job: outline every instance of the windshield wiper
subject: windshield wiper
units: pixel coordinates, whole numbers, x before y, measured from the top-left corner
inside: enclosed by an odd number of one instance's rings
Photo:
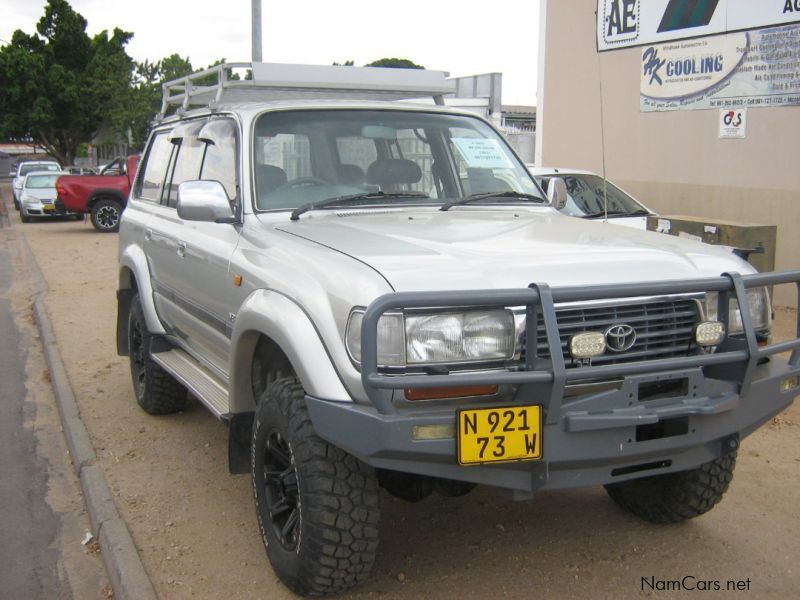
[[[511,198],[532,201],[545,204],[546,200],[536,195],[520,192],[510,190],[475,194],[468,197],[452,200],[443,204],[439,210],[446,211],[455,206],[463,205],[472,202],[486,199],[503,198]]]
[[[601,212],[589,214],[582,217],[588,219],[593,219],[604,218],[605,216],[616,217],[639,216],[643,216],[652,214],[650,212],[643,209],[639,209],[631,211],[621,211],[617,210],[613,211],[608,211],[605,213]]]
[[[381,200],[401,198],[430,198],[430,196],[422,192],[409,191],[405,192],[392,192],[388,193],[380,191],[374,192],[366,192],[329,198],[305,204],[293,210],[289,219],[293,221],[298,220],[300,215],[306,212],[317,209],[344,203],[367,200]]]

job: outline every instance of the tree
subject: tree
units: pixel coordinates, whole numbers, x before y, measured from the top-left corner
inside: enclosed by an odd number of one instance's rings
[[[37,24],[36,33],[29,35],[20,30],[14,32],[11,42],[0,50],[0,137],[21,140],[32,140],[65,164],[71,164],[80,144],[89,141],[105,123],[115,129],[125,126],[124,111],[118,110],[126,104],[133,62],[124,49],[133,35],[116,28],[110,35],[106,30],[90,38],[86,32],[87,21],[64,0],[48,0],[43,16]]]
[[[424,69],[424,66],[418,65],[407,59],[395,58],[383,58],[364,65],[367,67],[381,67],[396,68],[419,69]]]

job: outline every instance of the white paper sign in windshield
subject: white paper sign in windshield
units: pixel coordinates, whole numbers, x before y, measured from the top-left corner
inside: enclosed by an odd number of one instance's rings
[[[481,138],[452,138],[453,142],[469,168],[511,168],[512,166],[499,144],[497,140]]]

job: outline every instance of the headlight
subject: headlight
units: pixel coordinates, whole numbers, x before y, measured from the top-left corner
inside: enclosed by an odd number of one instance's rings
[[[769,296],[766,288],[753,288],[746,291],[750,314],[754,329],[761,330],[769,328],[771,310]],[[731,299],[729,306],[729,333],[734,334],[743,332],[743,328],[740,310],[737,299]],[[708,320],[718,320],[718,293],[709,291],[706,295],[706,315]]]
[[[446,363],[466,363],[508,359],[514,355],[515,330],[513,313],[509,310],[500,310],[438,312],[431,314],[413,313],[405,315],[392,313],[384,314],[378,321],[378,364],[382,366],[395,366]],[[356,309],[351,313],[346,334],[346,344],[351,357],[358,363],[361,359],[361,326],[363,319],[363,309]]]
[[[24,194],[23,193],[21,200],[23,203],[28,204],[33,204],[38,203],[38,199],[34,197]]]

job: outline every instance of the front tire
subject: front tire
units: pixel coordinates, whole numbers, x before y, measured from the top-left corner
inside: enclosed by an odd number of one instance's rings
[[[665,524],[681,522],[701,515],[712,509],[721,499],[727,490],[732,479],[736,461],[736,452],[704,464],[697,468],[686,471],[642,478],[604,486],[607,493],[623,509],[646,521],[657,524]]]
[[[286,377],[273,382],[262,395],[254,419],[251,449],[251,472],[258,520],[266,552],[276,574],[291,590],[300,595],[320,595],[340,593],[362,582],[368,577],[374,562],[378,544],[379,509],[377,480],[374,471],[351,455],[319,438],[314,431],[306,408],[303,388],[294,377]]]
[[[102,199],[93,204],[91,209],[90,216],[92,224],[99,232],[114,232],[118,231],[123,208],[119,201],[111,199]]]
[[[152,359],[150,348],[153,337],[148,329],[139,297],[137,293],[131,300],[128,322],[128,342],[130,367],[134,390],[139,406],[150,415],[170,414],[184,409],[187,403],[187,389]]]

